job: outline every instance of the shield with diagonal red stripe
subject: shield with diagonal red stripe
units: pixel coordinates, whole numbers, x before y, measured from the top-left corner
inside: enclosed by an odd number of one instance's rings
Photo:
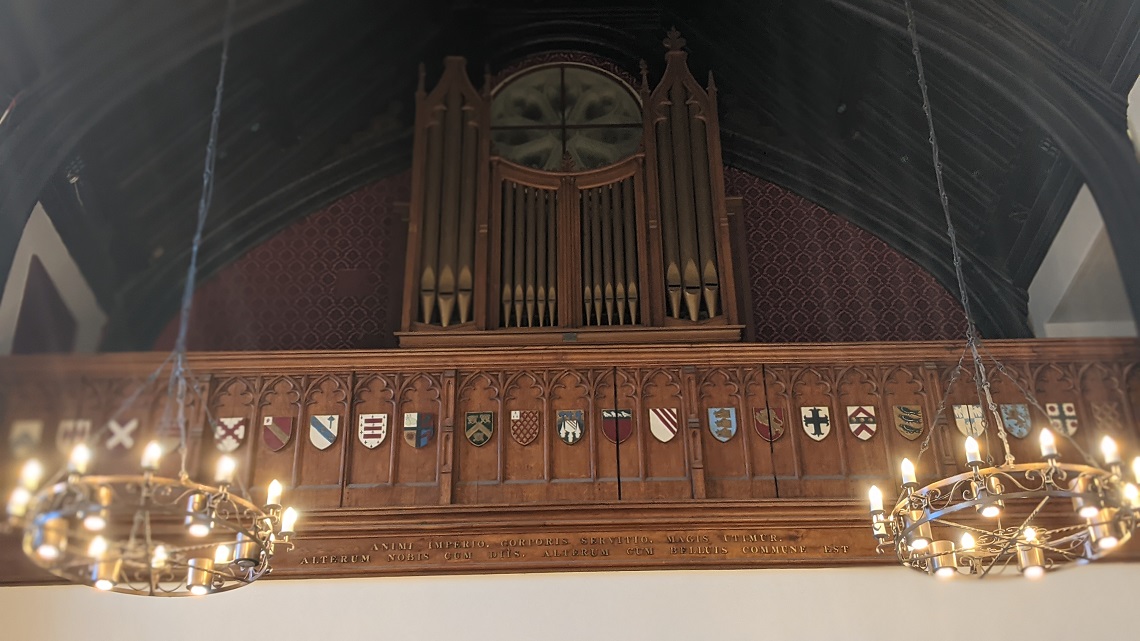
[[[679,429],[679,412],[678,408],[649,408],[649,425],[651,434],[661,442],[668,442],[675,437]]]
[[[246,435],[247,417],[220,417],[214,427],[213,433],[216,446],[219,451],[227,453],[235,451],[242,443]]]
[[[267,416],[263,420],[263,441],[268,448],[272,451],[279,451],[290,441],[294,424],[294,417]]]

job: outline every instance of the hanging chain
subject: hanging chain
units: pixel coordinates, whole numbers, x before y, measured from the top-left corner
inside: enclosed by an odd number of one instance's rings
[[[191,246],[190,261],[182,294],[179,318],[179,327],[174,348],[174,357],[168,391],[173,391],[177,410],[176,422],[179,430],[179,450],[181,458],[180,476],[187,478],[188,439],[185,406],[187,395],[186,365],[187,335],[195,285],[199,252],[208,211],[213,197],[218,132],[232,29],[232,21],[236,0],[227,0],[227,7],[223,25],[222,45],[219,74],[216,86],[202,179],[202,191],[197,211],[196,226]]]
[[[944,183],[939,147],[933,120],[932,111],[916,28],[914,12],[911,0],[904,0],[907,17],[907,28],[916,65],[918,83],[921,93],[924,113],[927,121],[931,151],[938,193],[946,224],[946,234],[951,247],[954,270],[966,323],[967,346],[974,364],[975,381],[979,389],[979,397],[993,416],[997,431],[1003,445],[1006,465],[1012,465],[1014,460],[1005,431],[992,396],[984,364],[978,350],[978,337],[962,267],[962,257],[950,211],[948,197]]]

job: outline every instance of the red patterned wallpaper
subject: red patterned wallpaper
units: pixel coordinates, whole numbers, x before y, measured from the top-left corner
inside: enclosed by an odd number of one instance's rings
[[[271,350],[362,349],[396,346],[393,333],[398,328],[402,285],[404,230],[393,205],[408,199],[409,177],[406,173],[366,186],[283,230],[200,285],[194,302],[188,346],[195,350]],[[730,167],[726,171],[727,194],[744,197],[747,256],[757,340],[765,342],[895,341],[958,338],[964,334],[964,318],[956,299],[929,274],[872,235],[786,189]],[[176,330],[173,320],[156,343],[156,349],[170,349]]]
[[[403,173],[361,188],[321,210],[298,221],[244,255],[198,286],[194,299],[187,347],[193,350],[326,350],[395,347],[393,332],[399,324],[406,225],[400,221],[393,203],[408,201],[410,173]],[[177,332],[176,319],[171,321],[155,344],[156,349],[171,349]]]
[[[744,197],[748,273],[750,277],[756,341],[767,342],[838,342],[954,339],[965,336],[965,318],[958,300],[929,274],[880,239],[819,206],[783,188],[739,170],[726,168],[725,177],[727,194]]]

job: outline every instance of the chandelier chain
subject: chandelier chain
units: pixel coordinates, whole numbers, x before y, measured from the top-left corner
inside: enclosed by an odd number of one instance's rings
[[[175,341],[173,366],[171,372],[171,380],[176,388],[177,425],[179,430],[179,447],[181,462],[180,475],[184,478],[188,476],[187,467],[188,452],[185,407],[187,384],[185,378],[185,366],[189,320],[195,284],[199,252],[208,212],[214,193],[214,174],[217,152],[217,142],[225,80],[232,30],[233,17],[236,0],[228,0],[223,26],[221,54],[202,178],[202,191],[198,206],[195,231],[191,245],[190,260],[181,300],[178,334]]]
[[[938,194],[946,225],[946,234],[951,248],[955,277],[966,322],[967,345],[974,362],[975,382],[979,387],[980,397],[985,399],[988,409],[995,418],[996,428],[1003,445],[1006,466],[1015,464],[1005,432],[990,393],[990,384],[986,376],[984,364],[978,350],[979,339],[971,307],[962,265],[962,256],[950,210],[948,195],[945,187],[940,152],[917,32],[914,12],[911,0],[904,0],[907,17],[907,26],[917,70],[917,81],[922,97],[922,106],[928,127],[929,140]]]

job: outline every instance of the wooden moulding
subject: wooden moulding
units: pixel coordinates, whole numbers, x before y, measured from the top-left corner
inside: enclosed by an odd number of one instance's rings
[[[743,328],[739,326],[713,325],[694,326],[687,324],[682,326],[667,328],[617,326],[613,327],[548,328],[512,328],[499,331],[400,332],[396,333],[401,348],[477,346],[483,347],[582,344],[622,344],[636,338],[652,344],[673,343],[684,343],[689,344],[700,341],[715,341],[732,342],[739,341]]]

